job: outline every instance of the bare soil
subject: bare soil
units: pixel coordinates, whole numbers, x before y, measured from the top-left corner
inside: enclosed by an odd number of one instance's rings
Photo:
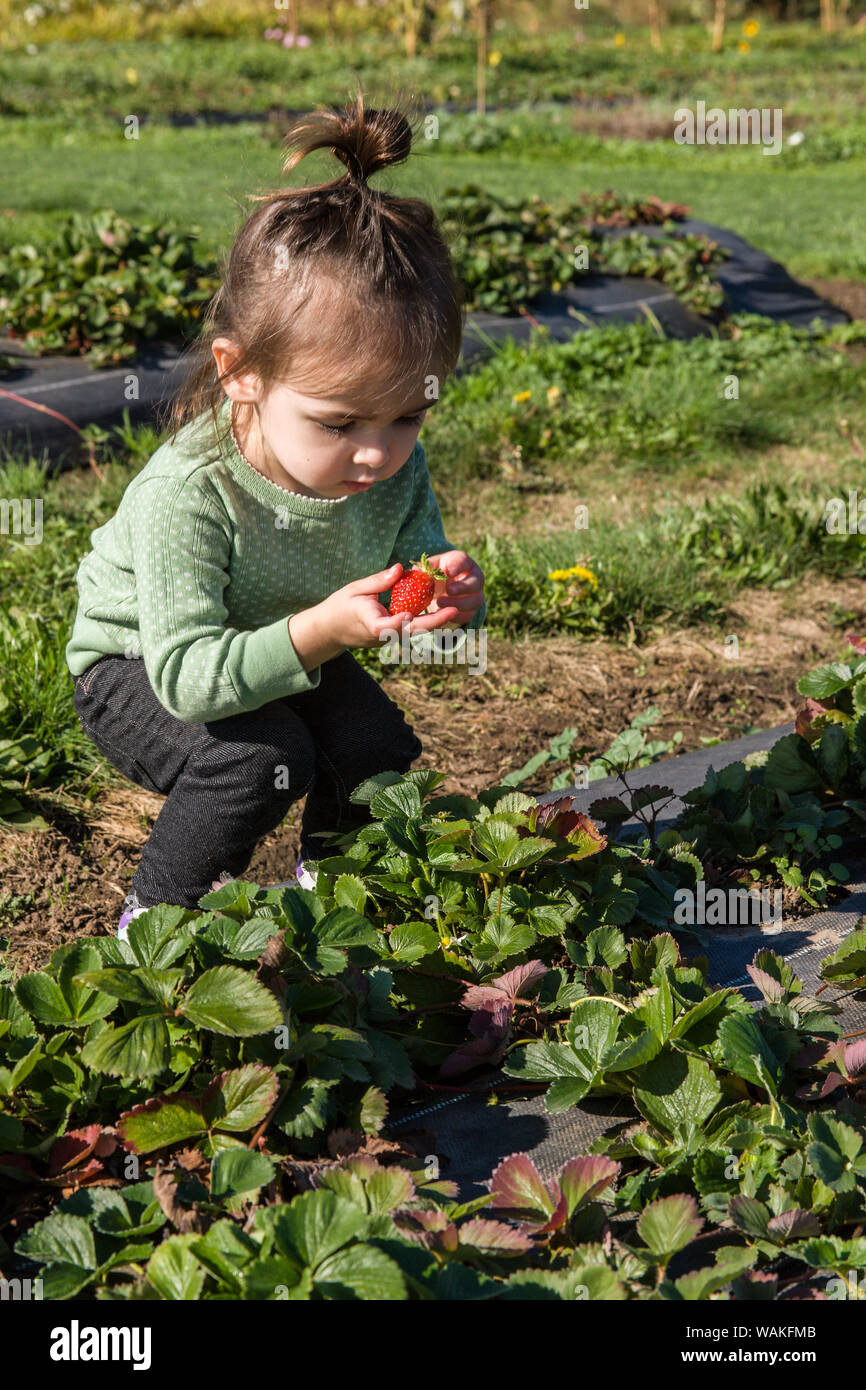
[[[803,281],[818,294],[842,308],[855,320],[866,320],[866,282],[841,279],[809,279]]]
[[[813,581],[800,592],[745,592],[731,609],[728,631],[739,640],[739,659],[726,658],[722,635],[701,629],[673,632],[640,648],[601,640],[584,644],[569,638],[515,642],[488,641],[486,673],[470,673],[467,667],[452,666],[436,694],[419,667],[386,677],[383,687],[405,712],[425,747],[416,765],[448,773],[440,791],[476,793],[522,765],[568,725],[578,726],[577,742],[597,754],[648,704],[657,704],[663,717],[652,736],[667,738],[682,730],[681,751],[702,747],[702,738],[738,736],[748,726],[766,728],[791,720],[802,702],[795,683],[810,665],[842,655],[846,645],[830,614],[849,613],[861,632],[866,622],[866,581],[841,582]],[[94,803],[66,793],[31,797],[32,804],[50,823],[47,833],[0,833],[0,935],[10,939],[8,961],[17,971],[41,966],[57,946],[77,938],[113,932],[139,856],[164,800],[118,778],[117,783]],[[301,802],[297,802],[279,828],[261,841],[245,876],[263,884],[291,880],[296,865]],[[533,795],[548,790],[555,768],[521,785]]]

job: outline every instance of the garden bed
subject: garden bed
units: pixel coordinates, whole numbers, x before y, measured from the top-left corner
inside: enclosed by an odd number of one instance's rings
[[[766,729],[793,720],[796,708],[795,682],[803,668],[839,641],[829,616],[834,609],[866,611],[865,582],[819,582],[812,584],[809,615],[788,611],[783,595],[764,592],[747,596],[732,620],[741,637],[741,660],[720,661],[720,637],[700,627],[629,647],[610,641],[575,642],[572,637],[489,642],[488,660],[496,673],[470,675],[456,668],[444,674],[444,689],[435,688],[418,669],[385,674],[382,687],[403,708],[425,747],[418,766],[449,768],[444,790],[476,794],[528,760],[569,724],[578,724],[581,740],[599,752],[649,704],[659,706],[658,736],[669,739],[681,730],[680,756],[664,765],[673,777],[683,756],[739,726]],[[57,946],[81,937],[113,931],[138,857],[164,801],[116,776],[92,801],[83,802],[80,788],[32,789],[27,802],[50,823],[50,830],[32,835],[0,831],[0,936],[10,941],[9,960],[17,969],[40,968]],[[301,801],[279,829],[259,843],[248,872],[259,883],[287,879],[297,859]],[[542,768],[523,786],[544,799],[551,780]]]
[[[575,1153],[586,1152],[597,1139],[627,1122],[639,1121],[640,1115],[624,1098],[590,1099],[561,1114],[548,1114],[544,1094],[520,1095],[520,1084],[498,1070],[465,1086],[430,1086],[395,1114],[389,1123],[389,1133],[444,1157],[443,1174],[457,1183],[461,1202],[482,1196],[491,1172],[508,1154],[527,1152],[544,1180],[552,1179]],[[760,1008],[765,1002],[746,970],[761,950],[769,949],[791,966],[806,989],[813,992],[821,987],[820,965],[866,917],[866,860],[856,864],[851,890],[831,908],[779,923],[768,923],[753,930],[743,927],[705,928],[697,945],[680,942],[685,955],[701,953],[709,959],[709,981],[720,988],[733,986]],[[751,739],[695,754],[690,763],[720,768],[737,757],[744,742],[767,747],[766,737]],[[844,1000],[839,1018],[845,1032],[866,1032],[866,993]],[[672,781],[669,764],[647,770],[656,778]],[[631,785],[638,785],[639,772],[629,776]],[[578,810],[587,792],[573,801]],[[609,791],[616,792],[615,779],[610,779]]]
[[[226,877],[191,910],[156,905],[129,925],[128,941],[97,937],[58,949],[44,970],[0,979],[1,1169],[10,1187],[4,1267],[20,1278],[38,1266],[46,1297],[195,1298],[563,1298],[704,1300],[727,1288],[735,1298],[814,1297],[863,1264],[864,1092],[866,985],[866,864],[852,855],[866,811],[866,639],[850,633],[851,657],[803,673],[795,729],[707,749],[676,771],[683,810],[667,828],[658,824],[675,791],[669,783],[597,785],[586,816],[568,793],[544,805],[504,781],[473,796],[442,793],[443,775],[430,770],[377,774],[352,793],[370,811],[365,825],[323,845],[314,892]],[[770,877],[795,887],[807,902],[847,881],[846,901],[801,922],[737,926],[738,915],[680,917],[681,901]],[[638,726],[626,739],[638,764],[647,742]],[[625,833],[630,810],[644,823],[639,840]]]
[[[134,357],[120,365],[95,368],[85,358],[60,355],[37,357],[23,350],[17,339],[0,338],[0,360],[9,353],[7,371],[0,375],[0,440],[8,449],[51,450],[53,467],[71,467],[83,457],[77,431],[90,424],[104,430],[121,423],[126,414],[132,424],[154,422],[159,405],[177,390],[183,379],[182,348],[176,339],[154,340],[139,347]],[[493,347],[508,337],[523,343],[538,325],[547,329],[553,341],[566,342],[577,333],[615,322],[635,322],[651,317],[669,337],[687,339],[711,333],[710,323],[664,281],[634,275],[593,272],[557,289],[547,288],[513,312],[487,312],[479,307],[467,313],[461,358],[455,372],[466,372],[488,357]],[[680,214],[672,225],[678,237],[706,237],[726,250],[728,258],[712,270],[732,312],[757,314],[806,328],[815,320],[827,327],[848,322],[849,313],[792,278],[779,263],[731,231]],[[626,225],[595,225],[595,233],[612,240],[648,236],[651,242],[671,235],[657,223],[630,222]],[[477,194],[469,188],[451,198],[457,218]],[[137,396],[129,400],[128,381],[135,378]],[[504,263],[497,271],[505,284],[509,274]]]

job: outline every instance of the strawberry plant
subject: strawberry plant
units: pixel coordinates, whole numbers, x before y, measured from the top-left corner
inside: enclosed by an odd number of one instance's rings
[[[132,223],[107,207],[89,214],[71,213],[40,246],[20,242],[0,255],[0,331],[36,354],[81,353],[95,366],[128,360],[148,339],[189,337],[220,282],[219,267],[213,255],[201,256],[198,227],[183,231],[169,223]],[[615,195],[586,195],[574,204],[555,207],[537,198],[499,198],[475,185],[445,189],[439,218],[467,293],[466,308],[509,314],[551,286],[556,290],[576,277],[575,246],[586,245],[593,271],[659,278],[699,312],[717,318],[724,302],[723,291],[709,276],[727,253],[706,237],[675,236],[673,218],[682,217],[688,209],[658,201],[630,202]],[[664,234],[659,240],[631,230],[618,240],[603,236],[602,226],[631,227],[637,220],[660,224]]]
[[[53,761],[47,751],[41,748],[35,738],[25,735],[16,739],[0,738],[0,826],[18,830],[48,830],[48,822],[20,799],[26,788],[39,786],[47,782]]]
[[[215,265],[200,261],[197,227],[184,232],[167,223],[133,224],[107,207],[88,215],[73,212],[40,247],[21,242],[0,255],[0,330],[35,353],[84,353],[95,367],[134,357],[139,344],[149,339],[188,335],[218,285]]]
[[[860,676],[853,665],[833,693],[851,719],[781,740],[768,754],[710,777],[672,828],[656,835],[655,818],[671,789],[656,785],[597,801],[591,818],[574,811],[568,798],[543,807],[506,784],[471,797],[435,795],[443,775],[427,770],[379,774],[353,792],[370,817],[358,830],[326,837],[314,892],[229,881],[201,899],[197,910],[155,906],[130,923],[128,940],[93,938],[59,948],[43,970],[0,978],[0,1169],[7,1192],[8,1246],[0,1245],[4,1276],[38,1277],[49,1299],[676,1299],[850,1296],[852,1272],[866,1267],[866,1086],[863,1042],[842,1035],[841,1000],[866,982],[863,923],[823,965],[824,984],[812,995],[787,961],[764,948],[747,970],[763,1001],[757,1012],[737,988],[712,984],[689,931],[672,925],[672,893],[711,870],[735,872],[774,855],[781,823],[794,862],[860,821],[848,792],[866,779],[859,718],[844,707]],[[507,1156],[470,1202],[430,1163],[429,1136],[394,1138],[390,1107],[412,1091],[498,1065],[512,1088],[542,1088],[551,1114],[590,1100],[613,1111],[604,1137],[544,1178],[526,1153]],[[637,844],[614,838],[631,813],[648,832]],[[806,688],[826,690],[827,677],[812,672]]]
[[[519,769],[502,777],[503,785],[516,786],[525,781],[549,762],[566,762],[566,767],[557,773],[551,784],[551,790],[565,789],[575,783],[576,769],[585,768],[587,781],[599,780],[619,771],[649,765],[658,759],[671,753],[682,740],[682,731],[677,731],[670,740],[649,740],[646,731],[662,716],[657,706],[650,706],[644,713],[634,717],[628,728],[617,735],[604,753],[593,758],[588,748],[573,749],[577,733],[577,727],[568,727],[550,741],[549,747],[534,755]],[[589,756],[589,764],[582,764],[577,760]]]
[[[590,814],[613,829],[634,813],[650,831],[646,843],[662,850],[671,845],[670,834],[690,843],[710,881],[735,873],[743,881],[779,880],[812,908],[826,905],[829,895],[850,878],[849,870],[839,857],[840,850],[858,839],[860,821],[866,818],[866,803],[861,799],[866,783],[866,714],[858,712],[866,666],[865,659],[823,666],[801,677],[797,690],[807,696],[805,708],[796,715],[795,732],[778,739],[771,749],[707,772],[703,784],[682,795],[685,809],[677,818],[675,830],[656,837],[653,824],[641,814],[643,796],[654,793],[672,795],[669,788],[642,789],[626,798],[605,798],[590,805]],[[863,639],[847,634],[856,652],[865,646]],[[821,701],[812,698],[812,691],[824,695]]]
[[[466,309],[513,315],[548,288],[557,291],[584,273],[644,276],[661,280],[699,313],[718,319],[726,298],[720,286],[710,278],[713,271],[729,254],[706,236],[677,235],[673,219],[685,215],[687,208],[655,201],[632,203],[615,194],[585,195],[576,202],[551,204],[538,197],[498,196],[475,184],[446,188],[436,210],[466,291]],[[629,227],[639,220],[662,224],[662,237],[628,230],[620,239],[604,236],[603,226]],[[587,248],[586,267],[575,261],[577,247]]]
[[[130,925],[130,942],[63,948],[41,979],[2,990],[4,1070],[1,1167],[8,1187],[49,1210],[16,1239],[16,1268],[38,1268],[45,1297],[296,1299],[517,1298],[709,1298],[725,1288],[750,1298],[749,1270],[768,1267],[787,1295],[808,1297],[816,1271],[842,1278],[861,1261],[855,1224],[862,1219],[866,1184],[863,1123],[792,1105],[792,1080],[815,1067],[808,1053],[836,1057],[834,1006],[811,1004],[789,966],[765,950],[753,970],[768,1003],[757,1017],[735,988],[709,989],[700,965],[684,963],[670,933],[627,942],[619,928],[597,928],[569,948],[571,983],[537,960],[465,993],[460,1006],[491,1017],[520,1005],[549,1029],[546,1042],[519,1040],[510,1046],[507,1074],[550,1082],[546,1105],[555,1112],[590,1094],[620,1096],[634,1111],[588,1153],[568,1160],[554,1179],[542,1180],[529,1155],[515,1154],[498,1164],[483,1195],[463,1204],[411,1144],[386,1138],[387,1105],[381,1089],[366,1086],[342,1127],[332,1121],[305,1161],[298,1160],[298,1136],[315,1124],[316,1102],[307,1092],[304,1125],[287,1101],[302,1056],[326,1083],[364,1085],[359,1031],[335,1025],[322,988],[283,989],[292,971],[280,954],[293,933],[276,932],[257,964],[276,991],[247,974],[247,1008],[241,1021],[223,972],[245,968],[210,961],[250,957],[283,899],[233,882],[219,890],[220,908],[178,923],[156,908]],[[160,1004],[170,985],[185,1035],[168,1067],[183,1073],[174,1084],[115,1116],[116,1123],[70,1124],[88,1108],[108,1114],[134,1092],[134,1078],[87,1077],[68,1046],[71,1033],[102,1035],[121,986],[121,965],[83,971],[99,955],[129,968],[123,996],[137,1010],[142,983],[157,985]],[[288,1061],[260,1060],[274,1008],[288,1019]],[[332,986],[350,986],[358,970],[330,960]],[[726,1241],[710,1258],[699,1244],[716,1227]],[[374,966],[369,991],[385,1010],[386,997]],[[207,968],[190,968],[189,943]],[[274,1205],[274,1191],[288,1184],[287,1200]],[[312,907],[316,896],[290,891]],[[856,1082],[853,1054],[845,1074]]]

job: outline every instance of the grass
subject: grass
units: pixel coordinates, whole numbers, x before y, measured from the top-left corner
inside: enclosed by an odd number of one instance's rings
[[[846,495],[863,470],[850,441],[866,431],[866,412],[858,388],[860,348],[837,349],[780,326],[743,320],[738,340],[666,340],[644,325],[604,328],[557,345],[536,334],[528,344],[506,343],[486,365],[461,378],[452,378],[422,435],[448,536],[472,551],[485,571],[491,636],[622,636],[643,641],[661,629],[698,623],[723,624],[726,604],[746,585],[788,586],[813,571],[835,576],[866,573],[866,551],[861,537],[830,537],[820,523],[827,498]],[[153,429],[126,428],[103,448],[103,482],[87,469],[52,477],[45,462],[10,458],[0,472],[0,496],[43,498],[44,539],[36,546],[10,535],[0,555],[0,591],[15,598],[0,608],[0,737],[32,736],[45,755],[44,781],[80,786],[98,765],[95,751],[80,729],[71,704],[72,683],[63,658],[76,604],[75,571],[93,530],[112,516],[128,483],[161,442]],[[517,496],[536,496],[544,507],[510,539],[497,522]],[[600,584],[571,596],[547,574],[578,563],[591,566]],[[522,438],[539,473],[527,487],[525,478],[504,479],[502,466]],[[744,391],[739,402],[720,399],[720,382],[732,367],[741,373]],[[561,408],[555,450],[547,456],[536,440]],[[804,455],[799,472],[773,451],[779,441]],[[575,529],[572,497],[588,506],[588,528]],[[481,484],[486,488],[484,506],[456,518]],[[547,402],[547,388],[562,383],[564,407]],[[834,427],[834,413],[846,412],[847,434]],[[510,398],[528,388],[532,397],[516,405]],[[112,773],[97,772],[89,794]],[[545,403],[534,416],[532,396]]]
[[[521,152],[460,154],[421,144],[410,162],[374,182],[399,194],[427,197],[434,205],[444,189],[476,182],[501,195],[523,187],[547,200],[573,199],[583,190],[602,191],[610,187],[631,197],[656,196],[689,204],[693,216],[731,228],[784,263],[795,275],[858,277],[866,274],[866,223],[861,215],[866,157],[817,166],[783,165],[786,155],[763,157],[759,148],[680,146],[661,141],[619,153],[616,148],[549,155],[527,140]],[[41,239],[63,213],[109,206],[133,220],[173,219],[185,227],[200,226],[203,245],[212,254],[223,254],[247,211],[246,196],[260,189],[280,187],[282,150],[258,125],[176,128],[159,123],[142,125],[138,140],[126,140],[119,125],[99,119],[82,126],[55,116],[4,125],[4,194],[0,217],[0,247]],[[314,154],[299,168],[296,183],[335,176],[334,162]],[[33,180],[33,169],[51,166],[51,178]]]
[[[542,332],[524,344],[507,339],[490,359],[470,373],[449,379],[438,406],[430,412],[423,439],[447,504],[456,508],[462,488],[490,479],[551,492],[579,492],[581,499],[639,488],[642,499],[671,500],[706,481],[753,476],[769,449],[807,446],[838,457],[849,450],[848,438],[864,428],[861,349],[834,347],[831,333],[823,343],[811,340],[807,332],[743,315],[734,319],[739,338],[697,338],[687,342],[660,337],[648,323],[609,327],[575,335],[568,343],[554,343]],[[725,399],[725,385],[735,377],[739,399]],[[547,397],[551,386],[560,390],[554,401]],[[528,401],[514,401],[528,391]]]
[[[366,87],[379,84],[385,59],[390,84],[411,88],[435,100],[474,104],[476,52],[472,29],[438,36],[434,47],[409,60],[397,37],[376,32],[372,22],[352,37],[314,40],[308,48],[291,50],[264,39],[262,19],[249,31],[227,39],[210,36],[139,36],[116,40],[92,37],[73,42],[40,38],[38,29],[0,44],[0,114],[21,115],[41,108],[89,118],[95,108],[122,117],[135,97],[135,109],[160,114],[198,110],[261,111],[276,106],[310,106],[333,99],[354,69]],[[746,87],[757,105],[778,105],[780,93],[800,113],[836,117],[857,104],[862,86],[863,30],[851,28],[829,38],[811,24],[773,25],[766,21],[747,55],[738,51],[739,25],[731,25],[724,51],[713,55],[703,25],[684,25],[668,31],[662,51],[651,49],[646,28],[630,28],[625,46],[615,47],[611,21],[591,9],[577,24],[533,34],[512,23],[496,31],[494,43],[501,60],[487,71],[487,103],[627,97],[675,102],[703,97],[710,103],[740,100]]]

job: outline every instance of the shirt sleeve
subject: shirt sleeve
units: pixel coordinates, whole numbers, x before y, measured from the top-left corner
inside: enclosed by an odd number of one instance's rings
[[[405,519],[398,533],[387,566],[399,562],[405,566],[420,559],[422,553],[429,555],[460,548],[445,537],[440,509],[432,487],[424,447],[418,442],[409,465],[413,468],[411,495]],[[462,624],[463,638],[461,643],[458,629],[454,629],[454,651],[464,644],[466,628],[480,629],[484,623],[487,611],[486,598],[469,622]],[[422,650],[425,639],[424,633],[410,639],[410,646]]]
[[[274,699],[315,688],[321,681],[321,666],[307,673],[289,635],[288,614],[275,622],[250,630],[228,626],[224,592],[228,583],[232,538],[229,521],[218,504],[188,480],[159,477],[138,488],[131,532],[132,557],[135,571],[141,650],[148,678],[160,702],[174,716],[186,722],[205,722],[256,709]]]

